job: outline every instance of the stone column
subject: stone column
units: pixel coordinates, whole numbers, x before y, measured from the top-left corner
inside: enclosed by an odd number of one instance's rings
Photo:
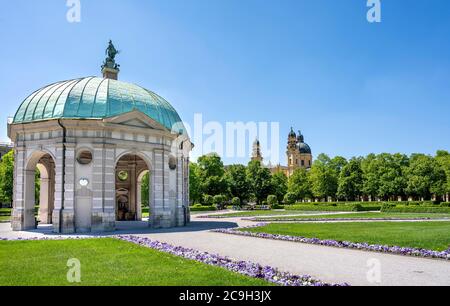
[[[93,199],[92,222],[92,232],[114,231],[115,227],[115,176],[115,164],[114,147],[110,145],[96,144],[94,146],[93,163],[93,180],[92,184],[93,188]]]
[[[153,181],[153,194],[154,200],[152,214],[150,219],[150,223],[152,227],[157,228],[163,228],[170,227],[171,221],[171,212],[170,207],[168,207],[169,192],[168,187],[168,171],[166,171],[166,158],[164,150],[160,149],[155,149],[154,154],[154,160]]]
[[[137,220],[140,221],[142,220],[142,178],[140,178],[137,180],[136,197],[136,209],[137,207],[136,216]]]
[[[13,191],[13,209],[11,219],[11,223],[13,231],[20,231],[25,230],[25,177],[26,179],[25,166],[26,152],[24,147],[16,147],[15,150],[14,176]]]
[[[137,209],[137,185],[136,168],[136,164],[137,163],[133,162],[128,165],[128,166],[130,177],[130,182],[129,203],[129,208],[130,212],[136,215]]]
[[[51,213],[52,209],[51,204],[51,179],[49,178],[41,178],[40,181],[40,203],[39,216],[40,224],[50,224],[51,222]]]
[[[104,199],[103,204],[103,231],[115,231],[116,211],[116,187],[115,182],[116,174],[115,167],[116,169],[115,158],[115,145],[105,145],[104,154],[104,166],[103,170],[104,176],[103,195]]]

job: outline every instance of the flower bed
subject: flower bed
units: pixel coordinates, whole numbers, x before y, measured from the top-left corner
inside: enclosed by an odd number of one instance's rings
[[[343,241],[327,240],[323,240],[316,238],[309,238],[297,236],[292,236],[262,233],[256,233],[234,229],[217,229],[212,232],[236,235],[268,239],[310,244],[341,248],[356,249],[360,250],[394,254],[399,255],[439,259],[450,260],[450,248],[443,252],[431,250],[395,246],[377,245],[371,245],[367,243],[358,243]],[[267,225],[267,223],[262,223],[245,228],[255,228]]]
[[[207,264],[221,267],[231,271],[252,277],[263,279],[278,285],[289,286],[348,286],[348,284],[328,284],[314,279],[310,276],[307,275],[299,276],[284,272],[281,272],[274,268],[265,265],[265,267],[255,263],[243,261],[236,261],[229,258],[183,247],[179,247],[145,238],[134,236],[119,236],[116,238],[146,247],[178,256]]]

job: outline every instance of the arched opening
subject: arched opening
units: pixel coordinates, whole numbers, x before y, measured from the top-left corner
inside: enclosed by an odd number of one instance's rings
[[[25,228],[36,228],[38,224],[52,224],[52,219],[54,207],[55,195],[55,163],[53,159],[49,154],[41,152],[34,153],[29,161],[25,171],[25,191],[24,198],[25,202],[24,221]]]
[[[116,221],[141,221],[143,217],[143,211],[145,217],[150,205],[150,187],[146,184],[149,171],[150,170],[146,162],[140,157],[134,154],[128,154],[121,157],[117,163],[116,168]],[[143,192],[147,192],[147,194],[142,194]]]

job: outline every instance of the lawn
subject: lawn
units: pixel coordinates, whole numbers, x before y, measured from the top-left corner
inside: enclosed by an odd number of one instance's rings
[[[12,211],[11,208],[0,208],[0,222],[6,222],[10,220],[11,212]]]
[[[299,215],[290,217],[286,216],[262,218],[258,220],[269,221],[274,219],[279,220],[298,220],[300,221],[304,219],[360,219],[383,218],[399,219],[404,220],[425,218],[436,219],[450,218],[450,214],[423,213],[386,213],[366,212],[361,213],[337,214],[313,215]]]
[[[262,227],[241,230],[253,232],[262,232],[266,233],[305,237],[310,238],[318,238],[324,240],[328,239],[340,241],[361,242],[366,242],[370,244],[376,244],[396,246],[422,248],[436,250],[440,251],[449,249],[450,243],[450,222],[353,222],[349,223],[272,223]]]
[[[121,285],[132,286],[139,285],[156,286],[249,286],[270,285],[267,282],[235,273],[224,269],[189,260],[162,252],[150,249],[126,242],[110,238],[106,239],[69,240],[61,241],[28,241],[0,242],[0,286],[14,285],[42,285],[46,286],[63,285],[73,285],[67,281],[66,277],[68,270],[67,261],[72,258],[78,258],[81,263],[81,285],[105,286],[109,285],[116,286]]]

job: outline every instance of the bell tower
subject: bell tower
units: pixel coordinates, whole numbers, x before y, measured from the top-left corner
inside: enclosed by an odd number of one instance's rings
[[[253,149],[252,156],[251,160],[254,161],[258,161],[262,163],[263,159],[261,151],[260,141],[257,138],[253,144]]]

